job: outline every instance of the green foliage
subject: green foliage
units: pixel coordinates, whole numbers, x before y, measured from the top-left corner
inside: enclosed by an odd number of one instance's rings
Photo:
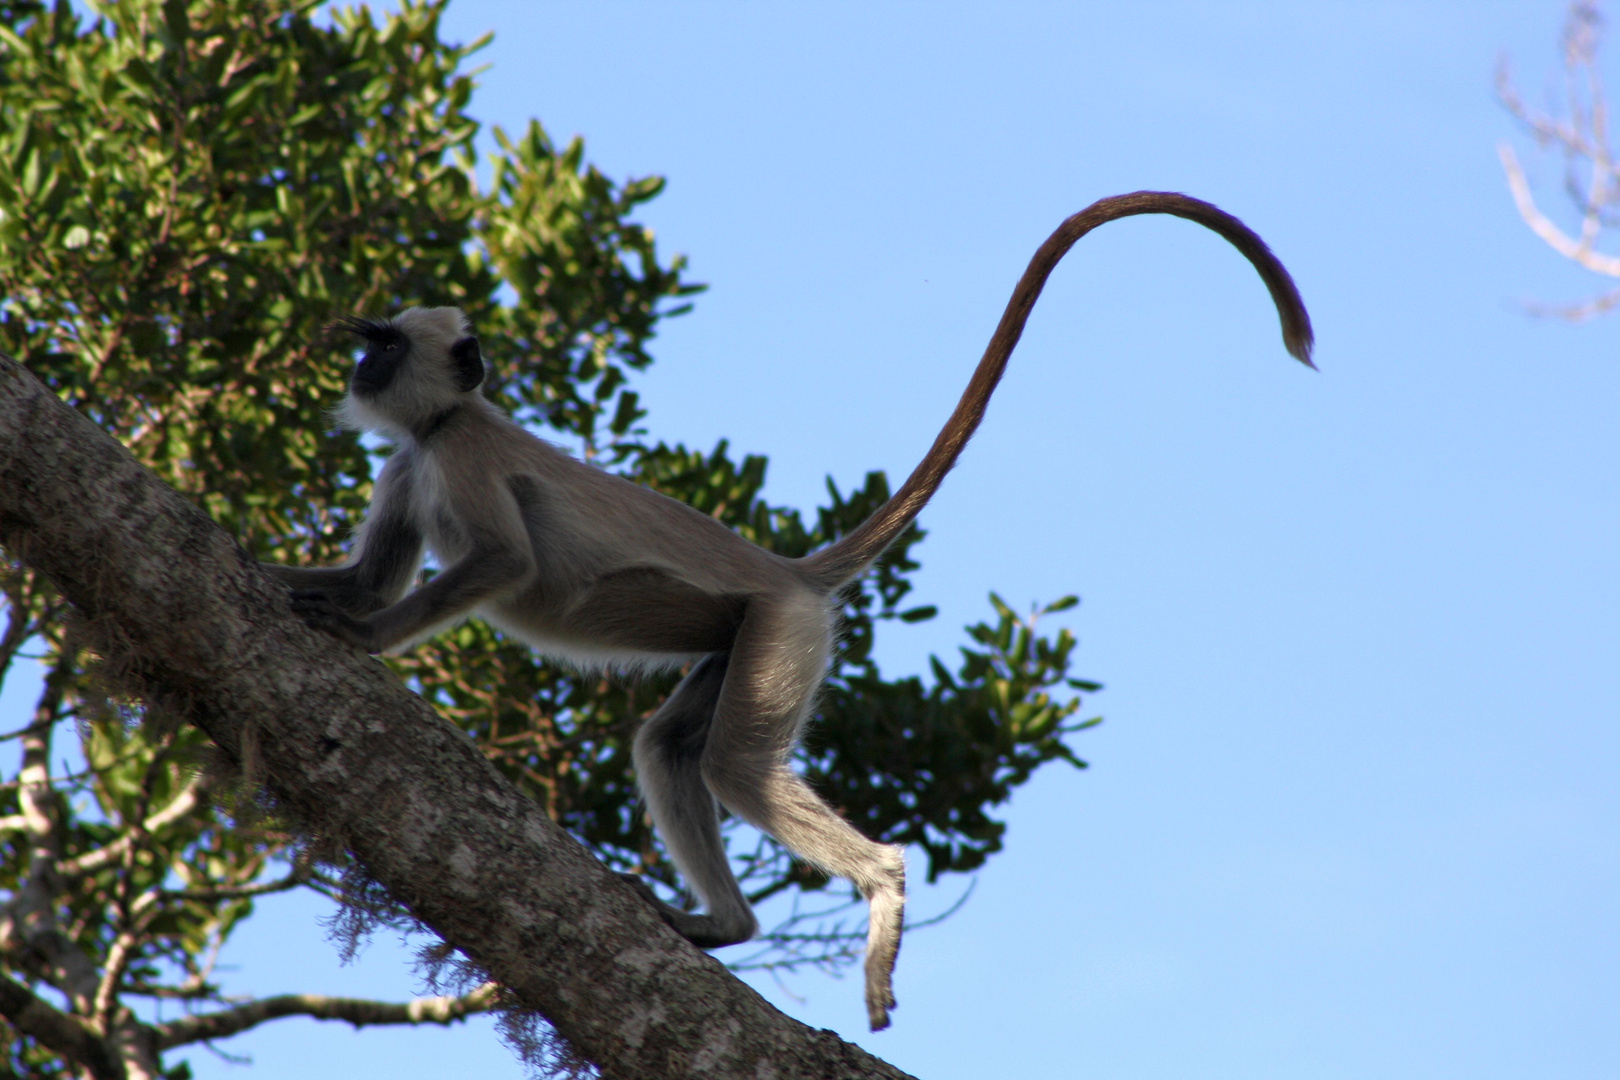
[[[117,0],[92,6],[88,20],[69,6],[0,0],[0,344],[265,559],[334,562],[369,498],[373,462],[354,435],[328,430],[348,367],[327,328],[336,317],[415,304],[460,304],[475,322],[492,368],[490,395],[526,423],[564,434],[606,465],[694,506],[776,553],[797,557],[850,531],[889,495],[881,472],[847,493],[834,486],[812,521],[761,499],[766,459],[642,442],[644,413],[631,386],[661,319],[681,313],[698,290],[631,217],[663,187],[659,177],[613,182],[587,163],[580,139],[558,151],[536,121],[517,137],[497,130],[487,186],[478,185],[467,47],[443,44],[437,33],[442,1],[413,2],[379,22],[364,8],[317,20],[314,0]],[[27,641],[41,642],[58,675],[24,744],[48,760],[52,737],[77,735],[86,769],[52,781],[59,812],[48,830],[22,812],[30,781],[0,786],[2,922],[49,892],[33,913],[108,986],[100,1002],[65,984],[58,970],[0,942],[0,965],[27,986],[55,986],[74,1010],[108,1029],[136,1021],[127,1001],[145,996],[221,1003],[210,958],[263,892],[302,886],[338,891],[259,816],[235,821],[200,778],[207,749],[195,732],[148,722],[139,704],[109,705],[64,633],[61,602],[17,562],[0,567],[9,623],[0,642],[0,678]],[[1002,842],[994,810],[1044,762],[1077,760],[1065,744],[1085,682],[1068,677],[1073,636],[1046,637],[995,599],[996,621],[974,626],[955,671],[934,660],[932,678],[884,679],[871,656],[879,623],[933,618],[933,607],[906,604],[921,530],[913,527],[845,597],[838,658],[800,762],[814,786],[868,834],[926,850],[929,877],[976,869]],[[657,707],[672,679],[618,680],[551,667],[474,621],[390,663],[474,737],[499,768],[608,862],[679,888],[636,799],[628,751],[635,725]],[[736,852],[752,895],[825,888],[827,880],[765,840]],[[844,959],[854,938],[837,928],[812,932],[822,951],[806,953],[792,920],[767,941],[767,964]],[[0,1040],[13,1067],[48,1075],[56,1057],[0,1021]]]

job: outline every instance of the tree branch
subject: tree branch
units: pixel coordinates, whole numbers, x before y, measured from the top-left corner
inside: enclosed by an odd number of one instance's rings
[[[250,746],[261,763],[264,784],[284,815],[345,846],[396,901],[509,991],[515,1004],[545,1016],[574,1049],[609,1075],[651,1080],[664,1077],[893,1078],[905,1075],[848,1043],[785,1017],[716,962],[681,939],[635,894],[499,775],[466,735],[410,692],[381,664],[306,627],[291,615],[286,592],[200,510],[144,471],[122,447],[54,396],[14,361],[0,357],[0,545],[44,574],[79,611],[108,671],[163,708],[200,726],[239,765]]]
[[[1596,234],[1594,230],[1583,230],[1583,238],[1578,240],[1569,236],[1539,210],[1530,191],[1526,178],[1511,147],[1504,143],[1499,146],[1499,154],[1514,201],[1523,220],[1534,233],[1561,255],[1592,271],[1609,276],[1620,277],[1620,257],[1595,252],[1591,246]]]
[[[19,582],[7,589],[5,594],[8,608],[7,623],[4,634],[0,636],[0,686],[3,686],[12,661],[34,627],[31,617],[25,585]]]
[[[447,1025],[494,1007],[497,990],[494,983],[487,983],[466,995],[420,998],[403,1004],[309,994],[274,996],[205,1015],[192,1016],[156,1026],[157,1047],[161,1050],[196,1042],[224,1038],[249,1029],[270,1020],[296,1015],[346,1022],[357,1028],[369,1025],[434,1024]]]
[[[42,1045],[88,1067],[97,1080],[122,1080],[124,1071],[94,1030],[82,1020],[58,1010],[9,977],[0,975],[0,1013],[20,1032],[36,1039]]]
[[[20,887],[0,909],[0,951],[11,953],[31,972],[40,975],[67,996],[77,1010],[88,1012],[100,978],[92,959],[58,926],[55,904],[60,882],[58,871],[61,848],[61,796],[52,783],[49,768],[52,732],[59,715],[73,658],[62,653],[48,671],[32,722],[22,742],[22,758],[18,784],[18,800],[29,843],[28,870]]]
[[[288,891],[308,882],[313,877],[308,867],[299,865],[282,878],[272,881],[236,886],[221,886],[179,890],[161,890],[157,895],[160,900],[172,900],[210,902],[227,899],[247,898]]]
[[[157,832],[195,810],[201,799],[203,777],[199,774],[190,781],[164,809],[146,818],[137,829],[126,831],[115,840],[102,847],[60,862],[56,871],[64,877],[77,877],[100,870],[120,860],[136,841],[138,836]]]
[[[1556,252],[1588,270],[1611,277],[1620,277],[1620,258],[1594,250],[1604,231],[1617,223],[1616,213],[1620,206],[1620,170],[1610,145],[1606,92],[1596,63],[1602,18],[1595,4],[1587,2],[1572,3],[1563,31],[1563,73],[1567,104],[1567,114],[1556,117],[1528,107],[1514,86],[1506,61],[1499,62],[1496,78],[1498,97],[1506,109],[1527,128],[1541,148],[1557,148],[1565,160],[1565,192],[1580,214],[1579,229],[1573,234],[1554,224],[1538,207],[1513,150],[1504,142],[1498,151],[1516,207],[1527,226]],[[1573,305],[1528,305],[1533,312],[1580,320],[1616,307],[1616,292]]]

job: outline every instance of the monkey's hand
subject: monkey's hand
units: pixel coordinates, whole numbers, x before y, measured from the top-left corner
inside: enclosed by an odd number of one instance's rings
[[[320,568],[300,568],[260,562],[260,568],[290,590],[323,594],[339,609],[357,618],[362,618],[388,606],[388,600],[375,590],[358,583],[354,567]]]
[[[323,590],[302,589],[292,591],[292,611],[312,628],[324,631],[370,653],[382,652],[382,645],[374,628],[367,622],[349,615]]]
[[[681,910],[664,902],[641,875],[622,872],[618,875],[653,907],[656,913],[674,930],[699,949],[712,949],[738,943],[741,939],[718,932],[712,917]]]

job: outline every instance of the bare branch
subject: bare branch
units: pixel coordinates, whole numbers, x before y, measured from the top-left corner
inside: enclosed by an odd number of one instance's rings
[[[1620,277],[1620,257],[1602,254],[1592,250],[1591,243],[1595,233],[1580,240],[1571,238],[1541,212],[1536,205],[1523,172],[1511,147],[1505,143],[1499,145],[1499,153],[1509,186],[1520,214],[1531,230],[1558,253],[1595,272],[1610,276]]]
[[[1505,59],[1499,63],[1496,78],[1497,93],[1504,107],[1527,128],[1541,149],[1556,148],[1565,160],[1564,192],[1581,217],[1574,234],[1559,227],[1538,207],[1514,152],[1505,142],[1499,148],[1499,156],[1519,214],[1531,230],[1560,255],[1593,272],[1620,278],[1620,257],[1595,250],[1604,232],[1620,224],[1620,164],[1609,142],[1609,119],[1606,93],[1597,62],[1602,18],[1596,4],[1582,0],[1571,5],[1561,38],[1565,116],[1554,117],[1528,107],[1514,88]],[[1558,315],[1572,321],[1588,318],[1613,308],[1616,302],[1612,294],[1573,305],[1527,304],[1533,313]]]
[[[123,1080],[124,1070],[92,1028],[81,1019],[58,1010],[9,977],[0,975],[0,1012],[18,1031],[37,1039],[39,1043],[87,1067],[98,1080]]]
[[[357,1028],[370,1025],[432,1024],[447,1025],[491,1008],[496,1000],[497,986],[488,982],[465,995],[421,998],[403,1004],[309,994],[274,996],[205,1015],[192,1016],[155,1027],[159,1051],[191,1043],[228,1037],[270,1020],[296,1015],[346,1022]]]

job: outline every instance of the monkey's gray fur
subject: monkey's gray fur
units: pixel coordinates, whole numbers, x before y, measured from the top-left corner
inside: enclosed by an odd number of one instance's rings
[[[640,889],[673,928],[703,948],[752,938],[758,924],[725,858],[715,801],[823,871],[851,880],[871,905],[864,992],[872,1029],[887,1027],[894,1002],[890,978],[900,941],[904,903],[903,849],[870,841],[833,813],[787,765],[831,656],[838,590],[864,572],[926,504],[976,428],[1049,272],[1079,237],[1105,221],[1136,214],[1167,212],[1205,225],[1232,242],[1260,272],[1278,309],[1287,350],[1308,365],[1313,331],[1290,275],[1255,233],[1213,205],[1174,193],[1140,192],[1101,201],[1066,220],[1040,248],[1017,287],[963,397],[923,461],[893,497],[848,536],[808,558],[793,561],[763,550],[686,505],[580,462],[517,426],[482,396],[483,360],[463,314],[454,308],[411,309],[387,320],[346,320],[367,346],[340,411],[347,424],[384,434],[398,445],[376,482],[374,499],[349,561],[333,569],[266,568],[294,590],[294,607],[307,621],[373,653],[408,645],[474,612],[545,654],[586,665],[675,666],[692,663],[691,671],[639,734],[633,749],[639,781],[654,821],[680,871],[707,907],[704,915],[677,910]],[[426,544],[443,570],[410,593]]]

